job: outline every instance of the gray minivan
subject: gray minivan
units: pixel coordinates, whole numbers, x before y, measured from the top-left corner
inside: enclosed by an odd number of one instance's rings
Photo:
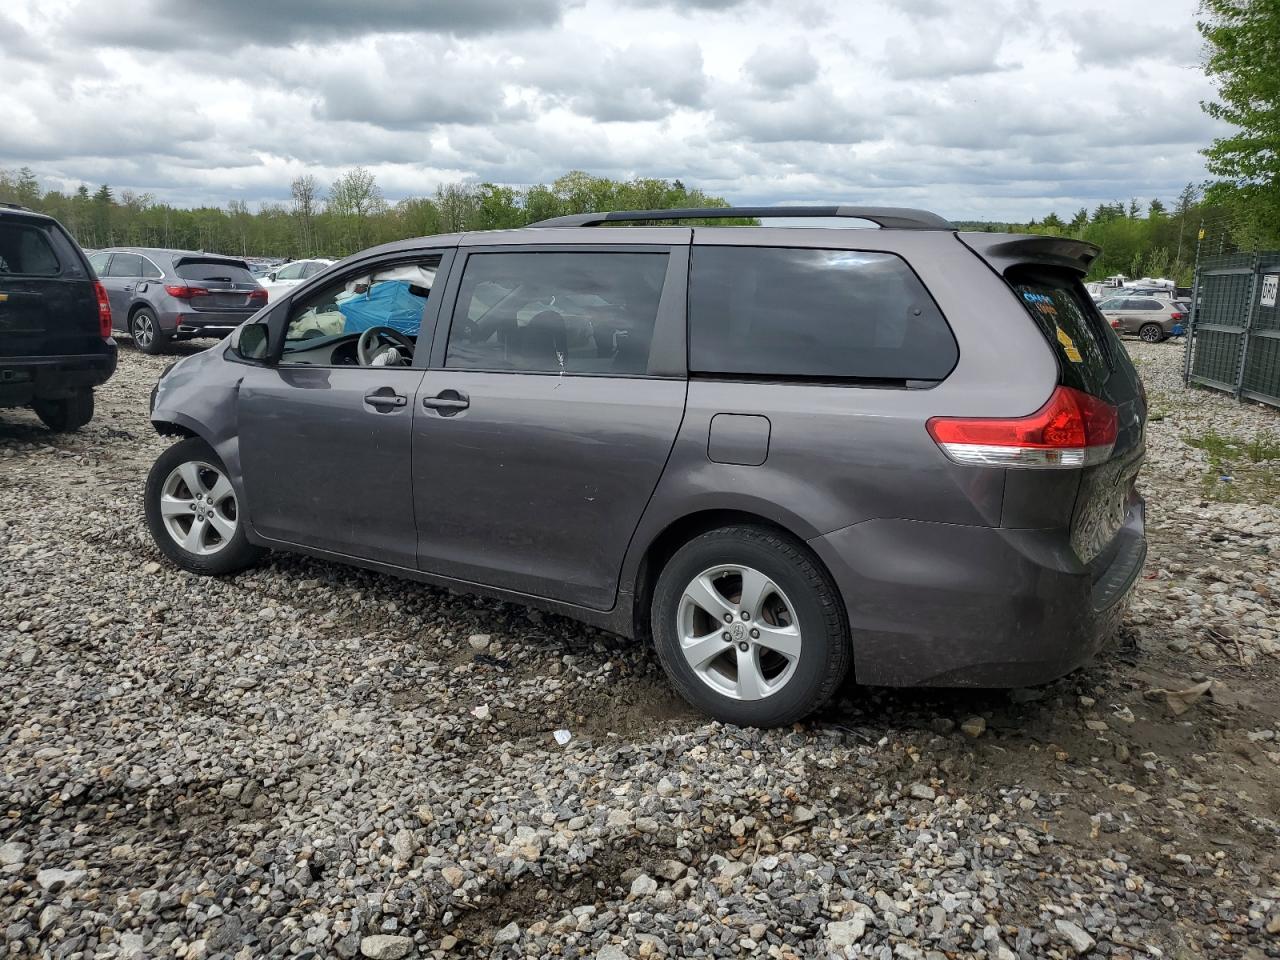
[[[803,717],[828,699],[850,669],[861,684],[1006,686],[1048,681],[1082,664],[1113,634],[1145,556],[1144,505],[1134,486],[1144,453],[1145,396],[1132,363],[1080,283],[1098,249],[1086,243],[1053,237],[959,232],[935,214],[893,208],[792,207],[622,212],[573,216],[510,231],[429,237],[383,245],[347,259],[260,312],[218,348],[177,361],[156,384],[150,416],[159,432],[180,438],[152,467],[144,498],[149,527],[159,548],[181,568],[215,576],[246,568],[267,548],[298,552],[550,609],[631,637],[651,638],[675,686],[693,705],[726,722],[774,727]],[[780,215],[872,220],[880,230],[605,224]]]

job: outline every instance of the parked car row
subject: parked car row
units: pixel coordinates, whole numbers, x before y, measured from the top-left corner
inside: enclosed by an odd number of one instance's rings
[[[1172,336],[1184,334],[1190,314],[1190,301],[1162,300],[1154,297],[1127,294],[1101,301],[1096,306],[1116,331],[1122,334],[1136,335],[1145,342],[1158,343]]]

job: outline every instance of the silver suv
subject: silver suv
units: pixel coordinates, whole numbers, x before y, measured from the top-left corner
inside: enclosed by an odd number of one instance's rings
[[[152,248],[120,247],[93,252],[88,258],[109,298],[114,329],[129,333],[138,349],[150,354],[162,353],[170,342],[200,337],[224,337],[268,302],[267,292],[256,281],[244,260],[199,252]]]
[[[673,683],[692,704],[726,722],[773,727],[798,720],[826,701],[851,669],[861,684],[1015,686],[1051,680],[1089,659],[1113,632],[1145,556],[1144,505],[1134,486],[1144,452],[1145,399],[1134,365],[1080,283],[1097,249],[1077,240],[961,232],[929,212],[885,208],[815,207],[623,212],[565,217],[512,231],[430,237],[383,245],[343,261],[242,325],[224,347],[179,360],[157,383],[150,415],[158,431],[181,438],[155,462],[144,494],[149,527],[159,548],[181,568],[215,576],[246,568],[267,548],[292,551],[550,609],[654,644]],[[604,224],[779,215],[873,220],[881,229],[644,226],[604,229]]]

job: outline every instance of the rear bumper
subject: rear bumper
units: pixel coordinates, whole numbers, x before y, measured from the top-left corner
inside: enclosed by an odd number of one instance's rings
[[[166,330],[175,339],[194,337],[224,337],[256,312],[256,310],[228,312],[179,312],[163,316],[160,321],[162,329]]]
[[[113,375],[117,362],[117,347],[113,338],[102,342],[101,351],[89,354],[38,356],[0,357],[0,406],[18,406],[27,404],[37,397],[55,399],[67,396],[81,389],[99,386]]]
[[[1129,595],[1145,561],[1144,503],[1134,496],[1123,525],[1106,550],[1089,565],[1078,560],[1066,530],[1022,530],[891,520],[868,521],[809,541],[835,577],[845,599],[853,635],[855,674],[860,683],[880,685],[1013,687],[1049,682],[1084,664],[1104,647],[1119,627]]]

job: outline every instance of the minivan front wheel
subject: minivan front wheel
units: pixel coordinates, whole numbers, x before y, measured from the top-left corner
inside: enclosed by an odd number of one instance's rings
[[[1163,329],[1157,324],[1153,323],[1149,323],[1142,326],[1139,331],[1139,336],[1144,342],[1151,343],[1160,343],[1166,338]]]
[[[190,438],[173,445],[158,458],[150,471],[145,490],[145,512],[150,533],[158,548],[178,566],[188,571],[205,575],[222,575],[237,572],[253,564],[262,551],[248,542],[237,496],[224,466],[211,447],[198,438]]]
[[[167,334],[161,329],[155,315],[149,310],[144,308],[136,311],[129,320],[129,332],[135,344],[142,352],[153,355],[161,353],[167,341]]]
[[[831,578],[802,543],[771,529],[745,525],[717,529],[696,537],[676,552],[659,575],[651,608],[652,630],[659,657],[677,690],[690,704],[717,719],[744,726],[773,727],[796,722],[825,703],[843,680],[850,662],[850,645],[844,612]]]

